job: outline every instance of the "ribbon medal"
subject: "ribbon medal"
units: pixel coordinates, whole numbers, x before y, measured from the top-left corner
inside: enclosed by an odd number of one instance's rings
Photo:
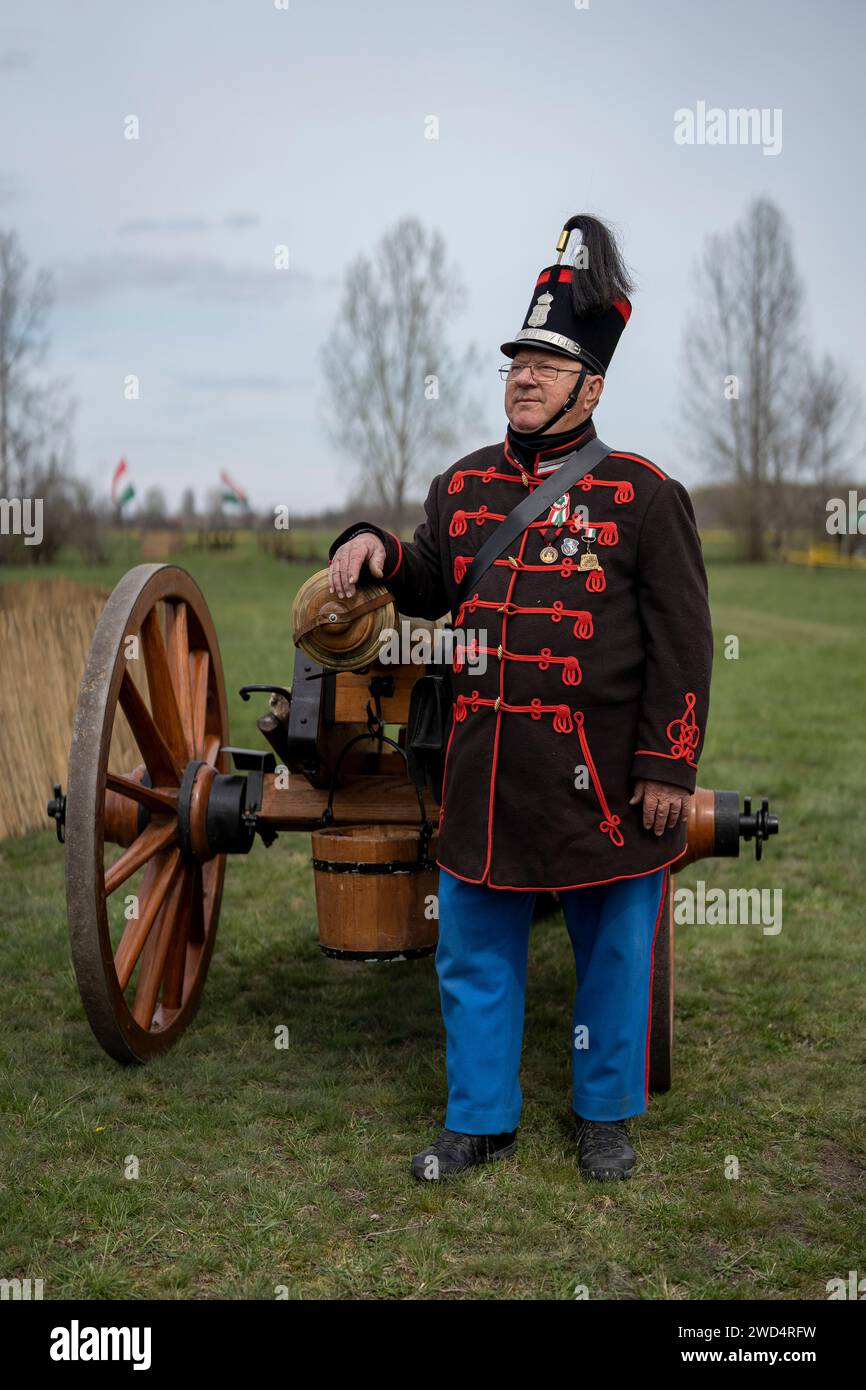
[[[552,526],[556,528],[561,527],[568,521],[570,513],[570,499],[568,493],[562,495],[552,504],[546,525]]]
[[[583,534],[582,538],[586,547],[585,552],[580,556],[579,565],[579,571],[585,571],[595,570],[600,568],[598,557],[593,553],[591,548],[597,538],[597,530],[594,528],[588,528]]]

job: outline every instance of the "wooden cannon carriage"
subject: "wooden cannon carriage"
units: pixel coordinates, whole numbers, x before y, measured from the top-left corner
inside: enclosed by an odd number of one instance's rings
[[[322,949],[328,954],[367,959],[412,958],[435,949],[435,923],[421,906],[436,889],[436,804],[407,778],[403,742],[412,686],[425,667],[384,665],[375,658],[376,619],[369,613],[350,621],[351,610],[388,591],[373,585],[344,601],[328,598],[322,572],[303,587],[314,606],[336,619],[329,633],[332,668],[298,647],[292,687],[244,686],[240,695],[269,694],[269,708],[257,722],[266,748],[238,749],[230,743],[225,686],[216,633],[200,589],[184,569],[168,564],[136,566],[121,579],[106,604],[86,662],[73,728],[67,795],[58,786],[48,809],[65,844],[67,901],[73,962],[86,1014],[100,1045],[120,1062],[143,1062],[173,1046],[196,1011],[213,951],[227,858],[249,852],[257,836],[269,845],[280,830],[313,832]],[[765,800],[757,813],[734,792],[699,789],[692,801],[686,851],[676,868],[706,856],[737,856],[741,838],[755,841],[756,853],[778,826]],[[672,895],[670,891],[656,946],[653,982],[650,1083],[656,1092],[670,1087],[674,980]],[[362,669],[347,669],[347,650],[365,660]],[[385,734],[388,725],[397,726],[396,740]]]

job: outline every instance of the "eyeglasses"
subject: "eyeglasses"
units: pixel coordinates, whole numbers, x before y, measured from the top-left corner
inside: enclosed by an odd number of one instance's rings
[[[569,374],[578,375],[581,369],[563,369],[547,365],[537,365],[526,361],[503,364],[498,370],[500,376],[503,381],[507,381],[511,376],[516,376],[521,372],[528,369],[534,382],[549,384],[555,382],[559,374]]]

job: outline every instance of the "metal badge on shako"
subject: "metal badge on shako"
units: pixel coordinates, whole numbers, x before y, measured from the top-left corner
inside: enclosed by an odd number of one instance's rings
[[[564,538],[561,544],[561,551],[564,556],[573,556],[578,553],[580,546],[580,541],[575,537],[569,536]]]
[[[541,327],[545,324],[550,313],[553,300],[553,295],[548,292],[544,292],[538,296],[527,323],[527,327]]]
[[[580,555],[579,568],[580,571],[586,571],[595,570],[600,567],[598,557],[592,552],[592,546],[597,538],[597,530],[594,528],[588,528],[583,534],[582,538],[586,547],[584,553]]]
[[[559,555],[555,547],[547,545],[540,551],[540,558],[543,563],[550,564],[554,563],[559,559]]]

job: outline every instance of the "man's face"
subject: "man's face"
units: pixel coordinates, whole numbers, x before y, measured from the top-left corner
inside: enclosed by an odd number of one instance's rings
[[[560,409],[574,387],[581,364],[566,356],[534,348],[522,348],[512,361],[512,369],[506,381],[505,398],[505,412],[512,426],[520,433],[532,433],[542,428],[545,422]],[[585,379],[575,407],[566,414],[558,424],[560,430],[581,422],[593,407],[600,393],[602,377],[590,376]],[[534,368],[548,367],[557,369],[558,374],[549,382],[538,379],[537,370],[534,375],[527,369],[530,365]]]

